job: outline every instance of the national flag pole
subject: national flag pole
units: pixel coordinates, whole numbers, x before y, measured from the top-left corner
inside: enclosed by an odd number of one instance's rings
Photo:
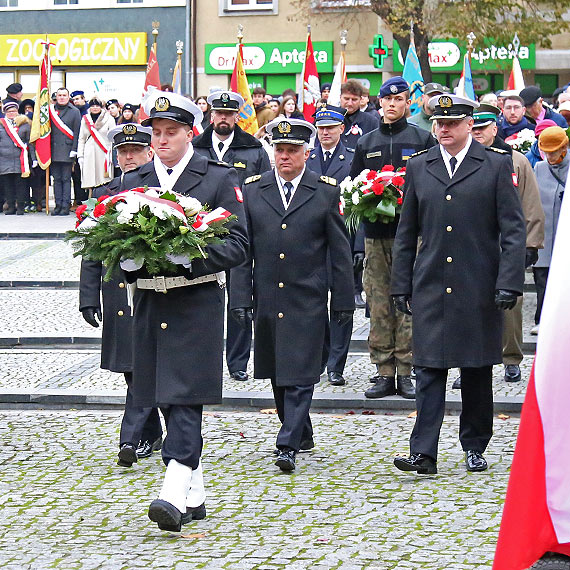
[[[143,89],[141,105],[139,109],[139,122],[148,117],[144,111],[142,103],[149,92],[151,87],[158,89],[160,88],[160,81],[159,68],[156,54],[157,52],[157,44],[158,30],[160,23],[157,21],[152,21],[152,27],[153,43],[151,47],[147,65],[145,80]]]
[[[241,129],[253,135],[259,130],[255,109],[251,95],[243,61],[243,27],[240,23],[238,26],[238,33],[237,37],[238,41],[235,66],[230,81],[230,89],[235,92],[240,94],[245,101],[238,113],[238,123]]]
[[[340,106],[340,101],[341,85],[347,81],[346,70],[346,64],[345,53],[347,41],[347,30],[342,30],[340,33],[340,39],[341,51],[339,59],[332,82],[329,94],[328,101],[331,105]]]
[[[173,92],[178,94],[182,94],[181,83],[182,85],[182,61],[183,45],[183,41],[177,39],[176,43],[177,51],[177,60],[173,71],[173,75],[172,84]]]
[[[473,48],[473,43],[476,38],[475,33],[471,32],[467,36],[468,42],[467,51],[464,57],[463,65],[463,69],[460,80],[456,89],[456,94],[463,97],[476,101],[471,70],[471,55]]]
[[[301,96],[300,104],[300,108],[306,120],[312,123],[314,122],[314,114],[316,110],[316,106],[317,102],[320,97],[320,87],[319,78],[314,53],[311,36],[311,27],[309,23],[307,27],[307,40],[305,56],[305,60],[303,68]]]
[[[410,111],[412,115],[420,111],[422,103],[422,98],[424,81],[422,75],[420,62],[415,48],[414,33],[414,23],[412,19],[410,26],[410,42],[404,65],[402,76],[407,82],[410,88],[410,96],[411,102]]]
[[[30,143],[35,143],[35,147],[38,163],[41,168],[45,170],[45,187],[46,215],[49,214],[49,197],[51,153],[51,124],[49,111],[50,99],[50,85],[51,65],[49,55],[49,47],[54,44],[49,42],[47,35],[44,43],[44,54],[39,66],[40,75],[38,85],[30,135]]]

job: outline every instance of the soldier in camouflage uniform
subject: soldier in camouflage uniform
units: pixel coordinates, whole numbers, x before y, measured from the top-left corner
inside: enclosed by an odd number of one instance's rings
[[[379,398],[396,394],[409,399],[415,398],[415,390],[411,380],[412,355],[411,350],[411,317],[395,311],[390,298],[390,284],[392,261],[392,250],[399,216],[392,222],[388,223],[364,221],[365,245],[365,263],[363,284],[370,310],[370,332],[368,341],[371,360],[377,366],[377,374],[370,379],[375,385],[365,392],[367,398]],[[396,169],[404,166],[411,155],[434,145],[435,141],[430,133],[406,121],[405,114],[410,105],[409,86],[402,77],[393,77],[383,84],[380,91],[381,103],[384,116],[379,128],[361,137],[358,142],[351,169],[351,177],[358,176],[364,169],[379,170],[390,164]]]

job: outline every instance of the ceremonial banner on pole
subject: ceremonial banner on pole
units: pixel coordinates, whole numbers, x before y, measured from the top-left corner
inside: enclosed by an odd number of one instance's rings
[[[570,441],[567,432],[570,391],[566,362],[570,341],[570,272],[567,259],[570,246],[570,200],[566,199],[562,203],[541,317],[536,356],[522,410],[518,437],[513,459],[494,563],[493,570],[523,570],[528,568],[549,551],[570,556]],[[565,194],[570,196],[570,186],[567,180]]]
[[[300,107],[305,119],[313,124],[314,121],[314,114],[316,110],[316,104],[320,97],[320,87],[319,78],[316,65],[310,31],[307,37],[307,42],[305,59],[303,71],[303,86],[301,96]]]
[[[410,111],[412,115],[420,111],[422,104],[422,98],[424,82],[421,70],[421,66],[416,52],[414,40],[412,36],[406,58],[402,75],[410,87],[410,94],[411,102]]]
[[[143,102],[149,91],[149,87],[160,88],[160,81],[159,68],[156,56],[156,43],[151,48],[147,66],[146,74],[142,97]],[[139,122],[148,117],[144,111],[142,104],[139,110]]]
[[[49,86],[51,69],[49,55],[49,43],[46,41],[44,55],[39,67],[40,76],[38,85],[30,135],[30,143],[35,143],[35,149],[38,163],[44,171],[51,165],[51,126],[49,109],[50,103],[50,91]]]
[[[507,90],[513,90],[519,92],[526,87],[525,85],[520,63],[517,56],[515,55],[512,61],[512,70],[508,81]]]
[[[456,89],[456,94],[474,101],[476,101],[476,98],[474,90],[472,76],[471,72],[470,57],[469,52],[464,55],[463,65],[463,69],[459,83]]]
[[[340,102],[341,88],[342,84],[347,81],[346,70],[345,56],[345,52],[341,50],[341,52],[329,93],[328,103],[334,106],[340,106]]]
[[[230,85],[232,91],[240,94],[244,100],[244,104],[240,109],[238,115],[238,123],[241,128],[250,134],[254,135],[259,128],[253,103],[243,62],[243,50],[242,45],[240,42],[237,47],[237,52],[236,61],[232,75]]]
[[[182,69],[181,60],[181,56],[178,54],[176,63],[173,72],[172,86],[174,93],[182,94],[181,79],[181,67]]]

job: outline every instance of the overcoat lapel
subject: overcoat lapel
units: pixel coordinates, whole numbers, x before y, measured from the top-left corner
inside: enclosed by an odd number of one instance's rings
[[[311,186],[311,178],[318,176],[312,171],[307,168],[304,173],[292,199],[287,210],[286,211],[284,217],[286,217],[298,209],[310,199],[314,196],[316,182],[314,179]]]
[[[186,195],[191,195],[192,189],[200,183],[207,171],[208,159],[198,154],[194,153],[187,166],[181,174],[173,188],[174,191],[182,193]]]
[[[484,164],[485,152],[484,148],[474,141],[472,141],[469,149],[464,159],[459,166],[452,179],[448,181],[448,187],[459,183],[467,177],[471,176],[475,172]]]
[[[281,217],[285,212],[273,170],[270,175],[260,183],[261,191],[261,196]]]
[[[428,152],[426,169],[428,173],[432,175],[444,185],[446,186],[450,181],[449,175],[442,157],[439,145],[434,146]]]

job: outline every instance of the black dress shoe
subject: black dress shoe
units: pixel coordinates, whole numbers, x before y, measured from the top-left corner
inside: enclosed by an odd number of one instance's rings
[[[240,381],[244,381],[248,380],[248,375],[246,371],[235,371],[231,373],[230,374],[231,379]]]
[[[295,451],[287,449],[281,449],[277,458],[275,465],[279,467],[282,471],[287,472],[291,472],[295,470]]]
[[[62,216],[68,216],[70,212],[69,208],[67,208],[63,207],[60,212],[59,215]]]
[[[118,458],[117,465],[124,467],[131,467],[133,463],[137,463],[137,454],[136,449],[134,445],[130,443],[125,443],[120,446],[120,450],[118,454]]]
[[[370,377],[369,379],[370,383],[374,383],[373,384],[377,383],[381,376],[381,375],[377,373]]]
[[[365,397],[370,398],[381,398],[387,396],[396,394],[395,377],[393,376],[385,376],[379,375],[376,383],[372,387],[365,391]]]
[[[405,399],[415,399],[415,388],[412,383],[411,376],[407,375],[402,376],[398,375],[396,379],[396,391],[398,395]]]
[[[346,384],[346,382],[342,374],[338,372],[328,372],[328,375],[327,373],[329,383],[334,386],[342,386]]]
[[[355,304],[355,308],[360,309],[362,309],[366,307],[366,303],[363,299],[361,295],[361,293],[357,293],[354,298]]]
[[[181,521],[181,525],[187,524],[193,520],[202,520],[206,518],[206,510],[205,503],[201,503],[203,504],[195,508],[189,507],[186,508],[186,513],[182,514]]]
[[[152,502],[148,511],[148,516],[151,521],[156,522],[161,530],[165,530],[173,532],[180,532],[182,523],[182,514],[175,506],[168,502],[163,500],[157,499]]]
[[[9,208],[3,213],[6,215],[15,215],[16,213],[16,209],[14,208]]]
[[[415,454],[412,454],[408,457],[396,457],[394,460],[394,464],[400,471],[415,471],[419,474],[437,474],[437,465],[434,459],[426,455],[419,453]]]
[[[452,389],[461,389],[461,376],[454,381],[454,382],[452,386]]]
[[[505,373],[504,380],[507,382],[517,382],[521,381],[522,377],[521,372],[519,365],[510,364],[505,366]]]
[[[483,456],[481,452],[476,451],[472,450],[467,450],[465,454],[465,459],[466,467],[467,471],[473,472],[477,472],[487,470],[488,466],[487,462]]]
[[[61,209],[61,205],[56,205],[52,212],[52,215],[56,216],[60,214],[62,207]]]
[[[308,451],[312,450],[315,446],[313,438],[309,438],[309,439],[302,440],[299,447],[299,451],[301,452]],[[281,449],[275,448],[277,449],[273,450],[273,454],[277,456],[281,453]]]
[[[139,442],[139,445],[136,450],[136,454],[138,458],[143,458],[150,457],[153,451],[157,451],[161,449],[162,443],[162,438],[161,436],[152,442],[148,440],[143,441]]]

